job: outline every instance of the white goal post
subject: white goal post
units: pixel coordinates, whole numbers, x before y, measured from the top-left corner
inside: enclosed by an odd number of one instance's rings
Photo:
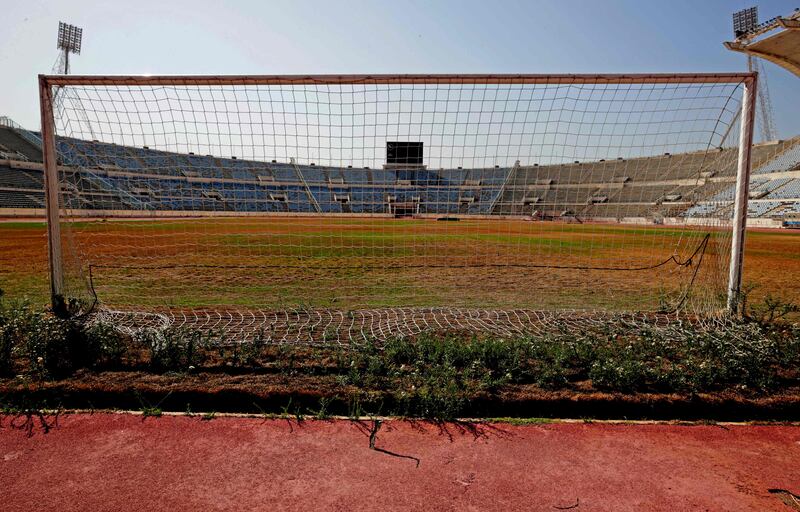
[[[92,301],[92,309],[132,323],[180,324],[245,332],[267,327],[281,341],[349,341],[439,329],[508,334],[529,332],[550,315],[586,320],[608,314],[735,315],[741,286],[757,77],[755,73],[567,75],[503,74],[201,76],[39,76],[51,291],[54,310],[73,297]]]
[[[755,120],[755,109],[757,78],[757,74],[744,84],[741,114],[742,121],[740,131],[733,219],[733,233],[732,238],[730,268],[728,283],[727,304],[728,309],[731,314],[736,314],[740,297],[743,267],[744,247],[744,241],[747,217],[747,206],[751,167],[751,153]]]

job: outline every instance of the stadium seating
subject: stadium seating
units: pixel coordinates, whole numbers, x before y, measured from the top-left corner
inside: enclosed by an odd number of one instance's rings
[[[254,212],[390,213],[392,203],[415,205],[415,212],[431,214],[506,215],[569,211],[576,216],[616,218],[659,215],[684,216],[730,215],[730,208],[722,207],[733,200],[737,154],[734,149],[565,164],[455,169],[336,167],[288,162],[268,162],[164,151],[61,137],[57,147],[61,164],[75,170],[67,173],[67,201],[68,207],[100,210],[231,211]],[[750,215],[779,217],[800,210],[800,176],[790,173],[800,165],[800,137],[753,147],[754,176],[751,182]],[[43,184],[41,170],[0,165],[0,207],[41,207]],[[41,151],[35,145],[38,134],[5,128],[0,129],[0,147],[13,148],[20,161],[41,161]]]
[[[5,208],[31,208],[40,209],[44,207],[44,193],[28,193],[20,191],[14,191],[0,188],[0,204]]]
[[[748,205],[748,216],[753,217],[760,217],[777,208],[782,204],[778,201],[763,201],[761,202],[750,202]]]
[[[791,144],[791,140],[781,144],[781,148],[783,151],[774,158],[770,160],[763,165],[754,168],[753,174],[760,174],[781,171],[795,170],[800,164],[800,144],[795,144],[787,148],[783,148],[786,144]]]
[[[770,194],[770,198],[783,199],[793,199],[800,198],[800,179],[789,179],[783,186],[775,190]]]
[[[41,173],[35,173],[0,165],[0,188],[9,188],[28,189],[42,191],[44,186]]]

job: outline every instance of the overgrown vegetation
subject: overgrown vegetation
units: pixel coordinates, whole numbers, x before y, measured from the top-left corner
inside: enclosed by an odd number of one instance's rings
[[[796,305],[770,297],[761,303],[750,305],[743,296],[743,321],[721,323],[714,328],[687,323],[660,327],[644,323],[632,327],[621,322],[583,328],[568,328],[532,337],[504,338],[472,337],[457,333],[400,338],[348,347],[309,347],[269,344],[264,333],[258,333],[247,343],[224,346],[213,343],[214,335],[185,329],[145,331],[132,338],[104,323],[62,319],[24,303],[9,303],[0,296],[0,376],[21,375],[30,380],[59,379],[82,369],[93,371],[114,370],[180,374],[205,371],[274,373],[285,377],[329,375],[336,383],[332,393],[319,399],[317,409],[291,410],[298,418],[305,414],[327,419],[333,407],[346,408],[349,416],[361,416],[366,406],[375,407],[376,395],[388,401],[383,413],[426,418],[448,419],[469,414],[472,400],[499,394],[513,386],[535,386],[542,389],[593,390],[627,393],[653,392],[690,394],[731,389],[741,394],[761,394],[800,385],[800,326],[783,320],[800,309]],[[149,415],[157,415],[161,405],[147,406]]]
[[[792,301],[788,301],[771,293],[767,293],[760,302],[754,302],[749,298],[758,285],[748,284],[742,287],[742,291],[739,298],[739,308],[744,319],[749,322],[755,322],[767,327],[773,326],[777,324],[782,324],[789,320],[796,320],[800,311],[800,304]]]
[[[338,365],[343,382],[362,388],[398,389],[399,413],[412,416],[454,417],[467,410],[469,399],[483,392],[494,393],[509,384],[532,384],[549,389],[568,389],[588,382],[594,390],[624,392],[670,392],[693,393],[733,388],[745,392],[766,392],[798,380],[797,368],[800,363],[800,330],[795,326],[786,326],[782,329],[768,330],[755,323],[727,325],[723,330],[699,331],[690,327],[676,328],[642,328],[634,332],[609,325],[602,331],[575,332],[520,339],[465,339],[455,336],[389,340],[382,349],[370,345],[343,353]]]
[[[148,330],[141,332],[134,341],[134,344],[146,347],[149,352],[149,365],[152,370],[157,372],[172,371],[186,371],[191,370],[204,363],[211,345],[211,336],[200,331],[185,329],[167,329],[162,331]]]
[[[15,370],[15,361],[19,361],[16,370],[40,378],[54,378],[66,376],[81,368],[109,368],[120,367],[129,345],[111,326],[100,324],[85,324],[76,320],[63,319],[25,303],[6,303],[0,295],[0,373],[9,374]]]

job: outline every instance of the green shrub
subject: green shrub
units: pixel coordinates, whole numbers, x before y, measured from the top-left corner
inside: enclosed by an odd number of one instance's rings
[[[43,313],[32,313],[26,330],[23,334],[23,343],[22,347],[27,357],[30,367],[34,373],[40,377],[60,377],[68,374],[76,368],[73,359],[73,350],[76,344],[73,339],[74,333],[67,322],[62,319]]]
[[[36,310],[26,303],[1,304],[0,321],[0,338],[3,348],[3,370],[7,373],[12,370],[14,353],[18,353],[22,358],[27,360],[29,373],[40,377],[59,376],[71,371],[74,366],[71,353],[70,338],[76,334],[67,322],[45,312]]]
[[[123,335],[110,324],[103,322],[96,322],[85,327],[85,341],[87,345],[87,351],[94,356],[94,366],[102,368],[118,368],[122,366],[125,358],[129,354],[130,341],[129,337]]]
[[[382,345],[372,342],[347,350],[343,349],[335,357],[343,383],[361,387],[390,387],[396,390],[395,397],[398,403],[398,414],[450,420],[465,410],[470,396],[479,391],[492,391],[509,382],[520,381],[533,372],[531,364],[532,345],[528,339],[467,338],[457,335],[437,336],[424,334],[414,339],[400,337],[389,339]]]
[[[150,356],[150,367],[156,372],[171,371],[186,371],[203,363],[207,357],[207,351],[210,346],[210,337],[201,331],[182,328],[171,328],[158,332],[150,330],[141,332],[138,339],[149,348]]]
[[[40,310],[25,302],[6,303],[0,300],[0,374],[9,375],[13,370],[15,356],[26,362],[27,372],[40,378],[65,376],[80,368],[96,368],[111,365],[119,365],[127,346],[126,342],[118,332],[109,325],[99,323],[87,325],[78,319],[66,319],[60,318],[46,311]]]
[[[648,381],[649,372],[647,366],[641,361],[635,359],[620,357],[607,357],[594,362],[590,368],[589,372],[589,376],[592,380],[594,386],[600,389],[606,389],[620,391],[631,391],[643,388]]]

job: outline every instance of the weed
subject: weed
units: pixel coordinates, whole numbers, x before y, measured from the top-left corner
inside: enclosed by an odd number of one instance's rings
[[[305,418],[304,414],[303,414],[299,405],[293,409],[292,407],[293,400],[291,396],[286,406],[282,407],[280,416],[287,419],[287,420],[293,416],[298,424],[303,422]]]
[[[0,298],[0,374],[10,374],[13,369],[13,360],[16,354],[27,360],[28,373],[39,378],[67,376],[78,368],[100,368],[120,365],[127,349],[128,343],[117,331],[107,324],[97,323],[87,325],[79,319],[64,319],[44,311],[37,310],[25,302],[6,303]]]
[[[792,301],[779,297],[774,296],[769,292],[763,299],[761,303],[751,304],[743,313],[746,319],[755,321],[763,325],[771,325],[784,320],[791,315],[796,314],[800,312],[800,305]]]
[[[95,357],[94,364],[104,368],[118,368],[122,366],[130,346],[130,341],[111,325],[104,322],[98,322],[90,325],[85,329],[85,340],[90,351]]]
[[[138,391],[134,391],[135,396],[139,402],[143,420],[149,417],[153,417],[158,418],[162,416],[163,412],[161,406],[162,403],[170,396],[171,392],[167,393],[157,404],[152,404],[142,395]]]
[[[157,407],[149,406],[144,406],[141,410],[143,419],[148,417],[152,417],[157,418],[161,417],[163,413],[161,408]]]
[[[198,330],[180,329],[169,329],[158,331],[149,330],[140,332],[139,338],[150,350],[150,365],[152,369],[159,372],[170,371],[186,371],[191,367],[199,366],[207,357],[207,351],[210,347],[213,335]]]
[[[255,333],[249,343],[245,343],[242,348],[242,359],[244,364],[248,366],[254,366],[258,363],[262,356],[268,340],[269,336],[263,328],[261,328]]]
[[[24,374],[27,378],[58,378],[79,369],[139,368],[147,364],[152,371],[185,373],[205,364],[217,352],[230,367],[268,366],[283,376],[326,374],[339,383],[346,397],[348,417],[358,418],[385,396],[389,414],[447,420],[475,413],[469,402],[474,398],[500,393],[511,385],[533,385],[547,389],[588,388],[631,393],[646,392],[694,393],[733,389],[740,393],[762,393],[795,385],[800,379],[800,325],[788,323],[800,307],[790,301],[768,296],[760,304],[748,299],[748,288],[742,295],[743,321],[709,323],[679,322],[656,326],[644,322],[630,323],[610,321],[583,325],[555,324],[549,332],[523,337],[478,337],[466,333],[432,334],[367,341],[358,345],[315,348],[270,344],[274,331],[258,331],[247,342],[221,347],[216,341],[224,336],[185,329],[148,330],[130,339],[105,322],[63,319],[24,303],[8,303],[0,299],[0,375]],[[303,421],[303,412],[327,419],[336,396],[321,398],[317,411],[294,405],[290,399],[282,415]],[[152,416],[161,409],[141,401],[143,410]],[[315,336],[333,336],[317,329]]]
[[[319,401],[319,409],[316,411],[315,418],[319,420],[325,420],[330,418],[330,414],[328,411],[329,404],[339,397],[335,396],[330,396],[328,397],[321,397]]]
[[[516,426],[533,425],[540,425],[554,423],[556,420],[549,418],[535,418],[511,417],[500,417],[498,418],[490,418],[484,421],[492,423],[505,423]]]
[[[292,403],[292,397],[290,397],[288,402],[287,405],[282,408],[281,415],[284,417],[289,417],[290,415],[290,411]]]
[[[14,334],[13,329],[9,323],[10,319],[6,316],[6,312],[2,303],[2,290],[0,290],[0,376],[4,376],[12,374],[13,370],[13,360]]]
[[[362,409],[360,393],[357,392],[350,395],[348,399],[348,418],[355,421],[361,418],[362,414]]]

